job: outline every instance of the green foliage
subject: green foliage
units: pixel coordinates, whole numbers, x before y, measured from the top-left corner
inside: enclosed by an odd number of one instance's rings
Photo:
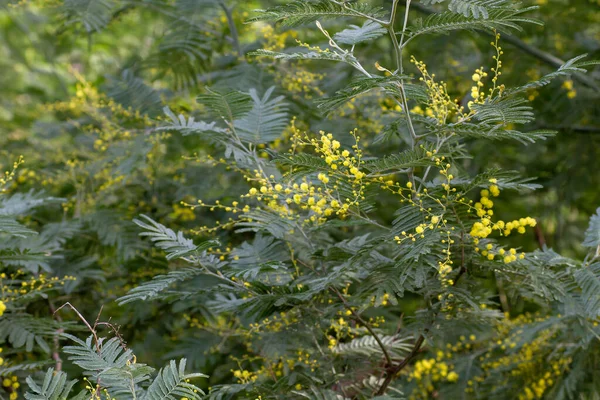
[[[598,209],[594,215],[590,218],[589,226],[585,233],[585,237],[583,245],[587,247],[596,248],[600,246],[600,209]]]
[[[365,14],[376,16],[380,15],[380,9],[372,7],[364,3],[355,3],[337,2],[322,0],[315,2],[300,1],[291,2],[285,5],[273,7],[269,9],[256,11],[257,15],[249,20],[249,22],[262,21],[278,22],[287,27],[293,27],[306,24],[321,19],[330,19],[342,17],[359,17]]]
[[[204,378],[208,376],[198,373],[185,373],[186,360],[182,358],[178,364],[172,360],[165,368],[161,369],[152,381],[150,374],[155,370],[147,365],[136,363],[131,350],[125,348],[118,338],[112,338],[107,340],[90,336],[85,342],[73,336],[64,334],[65,337],[75,342],[75,346],[64,346],[64,352],[70,355],[69,359],[85,371],[91,373],[91,378],[86,378],[87,390],[83,390],[75,396],[70,395],[78,380],[68,380],[67,374],[62,371],[55,372],[53,368],[49,368],[45,374],[41,383],[37,382],[34,378],[28,376],[27,381],[30,391],[25,394],[25,399],[46,400],[73,399],[100,398],[104,396],[108,398],[131,399],[167,399],[174,400],[184,396],[191,399],[201,399],[202,390],[190,382],[191,379]],[[98,386],[92,387],[89,381],[95,381]],[[103,390],[99,388],[101,382]]]
[[[338,43],[350,45],[355,45],[359,43],[376,39],[386,34],[386,30],[380,25],[370,20],[365,22],[362,26],[350,25],[350,27],[339,32],[334,35],[334,38]]]
[[[522,31],[521,23],[541,24],[537,20],[523,16],[524,13],[530,12],[533,8],[510,9],[512,8],[501,8],[491,10],[485,13],[485,18],[482,18],[482,11],[474,12],[471,17],[468,12],[458,14],[453,12],[435,13],[423,19],[417,19],[409,31],[410,39],[419,35],[436,33],[439,34],[447,34],[455,30],[474,29],[511,30]],[[465,1],[460,3],[471,3]]]
[[[189,383],[188,380],[201,377],[206,377],[206,375],[197,373],[193,374],[185,374],[186,360],[182,359],[177,367],[176,361],[170,361],[170,365],[160,370],[157,377],[151,384],[144,398],[151,400],[157,400],[161,399],[176,400],[180,395],[191,399],[200,399],[204,393],[195,386]]]
[[[63,1],[28,0],[0,10],[1,96],[0,101],[0,162],[7,163],[24,154],[0,180],[0,286],[1,399],[24,395],[27,399],[258,399],[593,398],[600,394],[594,375],[600,353],[600,224],[597,134],[599,123],[597,67],[598,14],[588,0],[572,0],[567,4],[539,1],[476,0],[372,1],[317,0],[236,2],[227,0]],[[174,358],[158,371],[145,364]]]
[[[150,237],[151,241],[158,247],[167,252],[167,259],[181,258],[198,253],[209,248],[220,244],[216,241],[207,241],[198,246],[194,245],[193,241],[184,237],[182,232],[175,233],[174,231],[154,221],[143,214],[142,217],[146,222],[139,220],[134,220],[135,224],[147,230],[140,235]]]
[[[234,128],[241,141],[257,144],[263,144],[271,142],[279,138],[283,130],[287,127],[288,121],[287,107],[282,102],[284,96],[279,96],[275,98],[271,99],[270,98],[275,88],[271,87],[265,93],[261,99],[256,90],[252,88],[249,92],[253,102],[252,109],[240,119],[236,119],[233,123]]]
[[[40,386],[30,377],[27,378],[27,383],[32,391],[25,394],[25,398],[29,400],[53,400],[66,399],[71,392],[78,380],[67,381],[67,373],[58,370],[55,374],[53,368],[49,368],[44,378],[42,385]],[[85,399],[85,391],[81,391],[79,395],[71,398],[75,399]]]
[[[409,78],[405,76],[392,75],[388,77],[360,77],[353,81],[345,88],[337,91],[335,95],[328,98],[317,100],[318,107],[323,109],[324,112],[328,113],[344,105],[349,101],[374,89],[381,89],[390,94],[399,94],[399,84],[401,80]]]
[[[97,1],[91,0],[65,0],[63,7],[67,18],[65,25],[81,24],[88,33],[99,31],[109,23],[114,5],[113,0],[101,0]]]

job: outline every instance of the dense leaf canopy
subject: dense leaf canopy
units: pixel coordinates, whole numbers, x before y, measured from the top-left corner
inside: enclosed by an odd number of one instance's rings
[[[600,394],[600,214],[600,3],[596,0],[250,0],[0,0],[0,286],[1,399],[433,399],[594,399]]]

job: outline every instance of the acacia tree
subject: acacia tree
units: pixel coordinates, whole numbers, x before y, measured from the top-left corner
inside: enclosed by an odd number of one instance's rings
[[[508,236],[527,234],[537,223],[530,215],[507,221],[493,211],[495,198],[538,188],[513,172],[492,169],[470,176],[465,140],[515,140],[525,144],[544,139],[553,132],[527,129],[534,117],[525,94],[556,79],[586,72],[583,67],[594,64],[577,57],[543,78],[511,89],[502,83],[502,31],[519,31],[521,24],[540,23],[526,16],[530,10],[507,1],[481,2],[450,1],[447,7],[423,19],[410,20],[411,2],[393,1],[389,11],[365,4],[330,0],[311,2],[302,0],[260,11],[250,20],[274,22],[281,28],[316,26],[309,34],[317,44],[298,40],[295,48],[283,49],[283,40],[251,54],[276,60],[272,66],[292,69],[296,62],[333,62],[354,69],[358,75],[342,83],[336,94],[313,101],[331,122],[375,100],[387,104],[379,119],[381,132],[362,127],[360,117],[350,133],[336,129],[312,131],[313,121],[290,118],[288,92],[276,97],[273,88],[261,93],[255,89],[227,91],[208,90],[197,99],[202,106],[201,122],[166,110],[171,122],[160,129],[204,136],[222,151],[207,158],[214,165],[224,164],[247,180],[249,190],[209,204],[201,200],[187,206],[230,213],[232,217],[214,227],[199,227],[195,233],[206,236],[221,230],[234,232],[247,241],[215,253],[218,243],[212,239],[199,245],[145,216],[136,222],[167,256],[189,264],[134,289],[119,302],[186,299],[190,308],[204,314],[186,315],[192,326],[225,337],[239,337],[245,351],[233,357],[239,368],[230,370],[237,383],[212,387],[212,398],[402,398],[461,398],[566,398],[578,392],[598,393],[589,377],[598,357],[597,322],[599,311],[598,217],[593,218],[584,243],[591,251],[583,263],[563,258],[549,249],[530,252],[506,245]],[[464,28],[491,31],[493,55],[489,64],[473,71],[470,93],[461,94],[462,99],[423,62],[406,54],[407,44]],[[389,40],[393,64],[362,58],[361,50],[374,40]],[[342,18],[356,23],[334,33],[328,30],[325,21]],[[520,313],[510,308],[514,299],[524,299],[534,306],[535,313]],[[393,215],[382,216],[376,211],[384,207],[394,207]]]
[[[529,253],[538,215],[518,215],[541,198],[528,178],[492,167],[543,152],[540,141],[553,133],[534,130],[561,116],[535,121],[526,99],[548,107],[562,107],[541,95],[555,89],[566,98],[587,98],[597,83],[581,68],[593,64],[576,57],[548,76],[516,88],[506,83],[526,80],[509,69],[522,57],[503,53],[502,43],[511,43],[558,68],[563,62],[518,40],[522,27],[537,27],[536,11],[507,1],[388,1],[385,9],[347,1],[298,1],[257,12],[246,25],[239,21],[252,3],[219,0],[80,0],[53,2],[30,0],[2,12],[2,48],[10,51],[2,81],[2,151],[12,157],[25,149],[30,170],[21,169],[16,181],[28,188],[42,185],[61,200],[36,193],[8,193],[0,199],[3,281],[0,328],[3,352],[1,397],[13,398],[26,388],[16,376],[54,364],[40,379],[30,377],[28,398],[69,398],[76,382],[66,380],[81,367],[90,377],[76,398],[201,398],[199,385],[212,386],[209,398],[568,398],[599,393],[593,374],[598,368],[599,216],[593,217],[583,245],[589,253],[583,262],[567,259],[546,248]],[[457,34],[466,29],[493,42],[479,49],[490,58],[465,78],[447,71],[473,59]],[[166,254],[171,266],[141,243],[131,217],[140,213],[137,223]],[[184,357],[190,362],[170,363],[153,380],[144,359]],[[95,315],[104,301],[104,313],[125,324],[119,331],[112,323],[88,323],[83,316]],[[45,202],[62,202],[64,218],[55,224],[57,213],[32,212]],[[221,222],[178,233],[166,227],[185,229],[195,217]],[[186,366],[210,374],[210,381],[187,382]],[[161,274],[120,298],[121,308],[109,302],[146,277]],[[592,101],[585,107],[563,107],[593,121]],[[54,312],[67,299],[78,306],[78,313]],[[579,8],[576,19],[593,21],[595,13]],[[117,337],[103,339],[97,327],[108,327]],[[158,117],[165,102],[183,116],[166,109],[166,119]],[[573,226],[569,243],[584,235]],[[87,340],[64,334],[82,329]],[[187,98],[200,91],[198,108]],[[195,245],[191,233],[208,240]],[[70,341],[61,349],[59,338]]]

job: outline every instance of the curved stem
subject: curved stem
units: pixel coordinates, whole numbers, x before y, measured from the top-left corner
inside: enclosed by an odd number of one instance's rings
[[[406,7],[401,35],[399,43],[396,35],[395,28],[394,28],[399,0],[393,0],[393,1],[389,25],[386,27],[390,36],[394,50],[396,65],[396,73],[403,74],[403,65],[402,52],[404,45],[404,39],[407,26],[411,0],[407,0]],[[418,139],[410,114],[408,107],[408,103],[404,86],[404,82],[401,80],[399,84],[401,95],[402,108],[407,118],[407,124],[411,139],[411,149],[414,149],[417,143]],[[414,169],[410,167],[407,172],[408,178],[415,188]]]
[[[411,362],[417,355],[425,339],[424,334],[421,334],[415,343],[411,351],[399,364],[388,369],[385,380],[384,381],[376,394],[379,396],[384,394],[395,375],[399,372]]]
[[[240,45],[238,32],[233,17],[232,13],[233,7],[227,7],[224,1],[221,1],[220,4],[221,7],[225,13],[227,21],[229,26],[232,43],[239,57],[242,58],[243,56],[243,52]]]
[[[387,363],[387,367],[389,368],[393,367],[393,361],[387,350],[385,346],[379,337],[369,324],[350,306],[342,294],[340,293],[338,289],[334,287],[329,287],[338,297],[344,305],[346,309],[350,311],[355,319],[363,325],[375,340],[379,346],[382,351]]]

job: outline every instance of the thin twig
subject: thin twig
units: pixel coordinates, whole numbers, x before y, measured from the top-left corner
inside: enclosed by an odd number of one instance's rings
[[[78,316],[90,331],[92,334],[94,338],[95,343],[97,352],[100,353],[99,339],[95,330],[83,316],[71,303],[67,302],[61,306],[57,309],[56,308],[55,314],[62,309],[67,306],[71,308]]]
[[[405,367],[417,356],[420,349],[424,342],[425,338],[424,334],[421,334],[415,343],[411,351],[398,365],[388,368],[385,380],[384,381],[376,394],[379,396],[384,394],[395,375],[401,371]]]
[[[497,272],[493,272],[496,279],[496,284],[501,307],[503,312],[505,313],[509,313],[510,312],[510,308],[504,287],[502,279],[498,274]]]
[[[240,45],[239,36],[232,13],[233,7],[228,7],[223,0],[219,4],[225,13],[229,28],[233,46],[241,59],[243,56],[243,52]]]
[[[379,337],[368,323],[350,306],[344,297],[339,291],[336,287],[329,287],[338,297],[342,302],[346,309],[350,311],[355,319],[363,325],[373,337],[376,341],[381,349],[386,360],[388,368],[393,366],[393,361],[387,350],[385,346]]]
[[[53,345],[52,358],[55,362],[55,371],[62,371],[62,360],[60,357],[60,347],[59,338],[60,334],[64,333],[64,329],[62,328],[57,329],[53,338]],[[52,301],[48,298],[48,303],[50,311],[53,315],[53,316],[58,322],[62,322],[62,318],[56,313],[56,309]]]

